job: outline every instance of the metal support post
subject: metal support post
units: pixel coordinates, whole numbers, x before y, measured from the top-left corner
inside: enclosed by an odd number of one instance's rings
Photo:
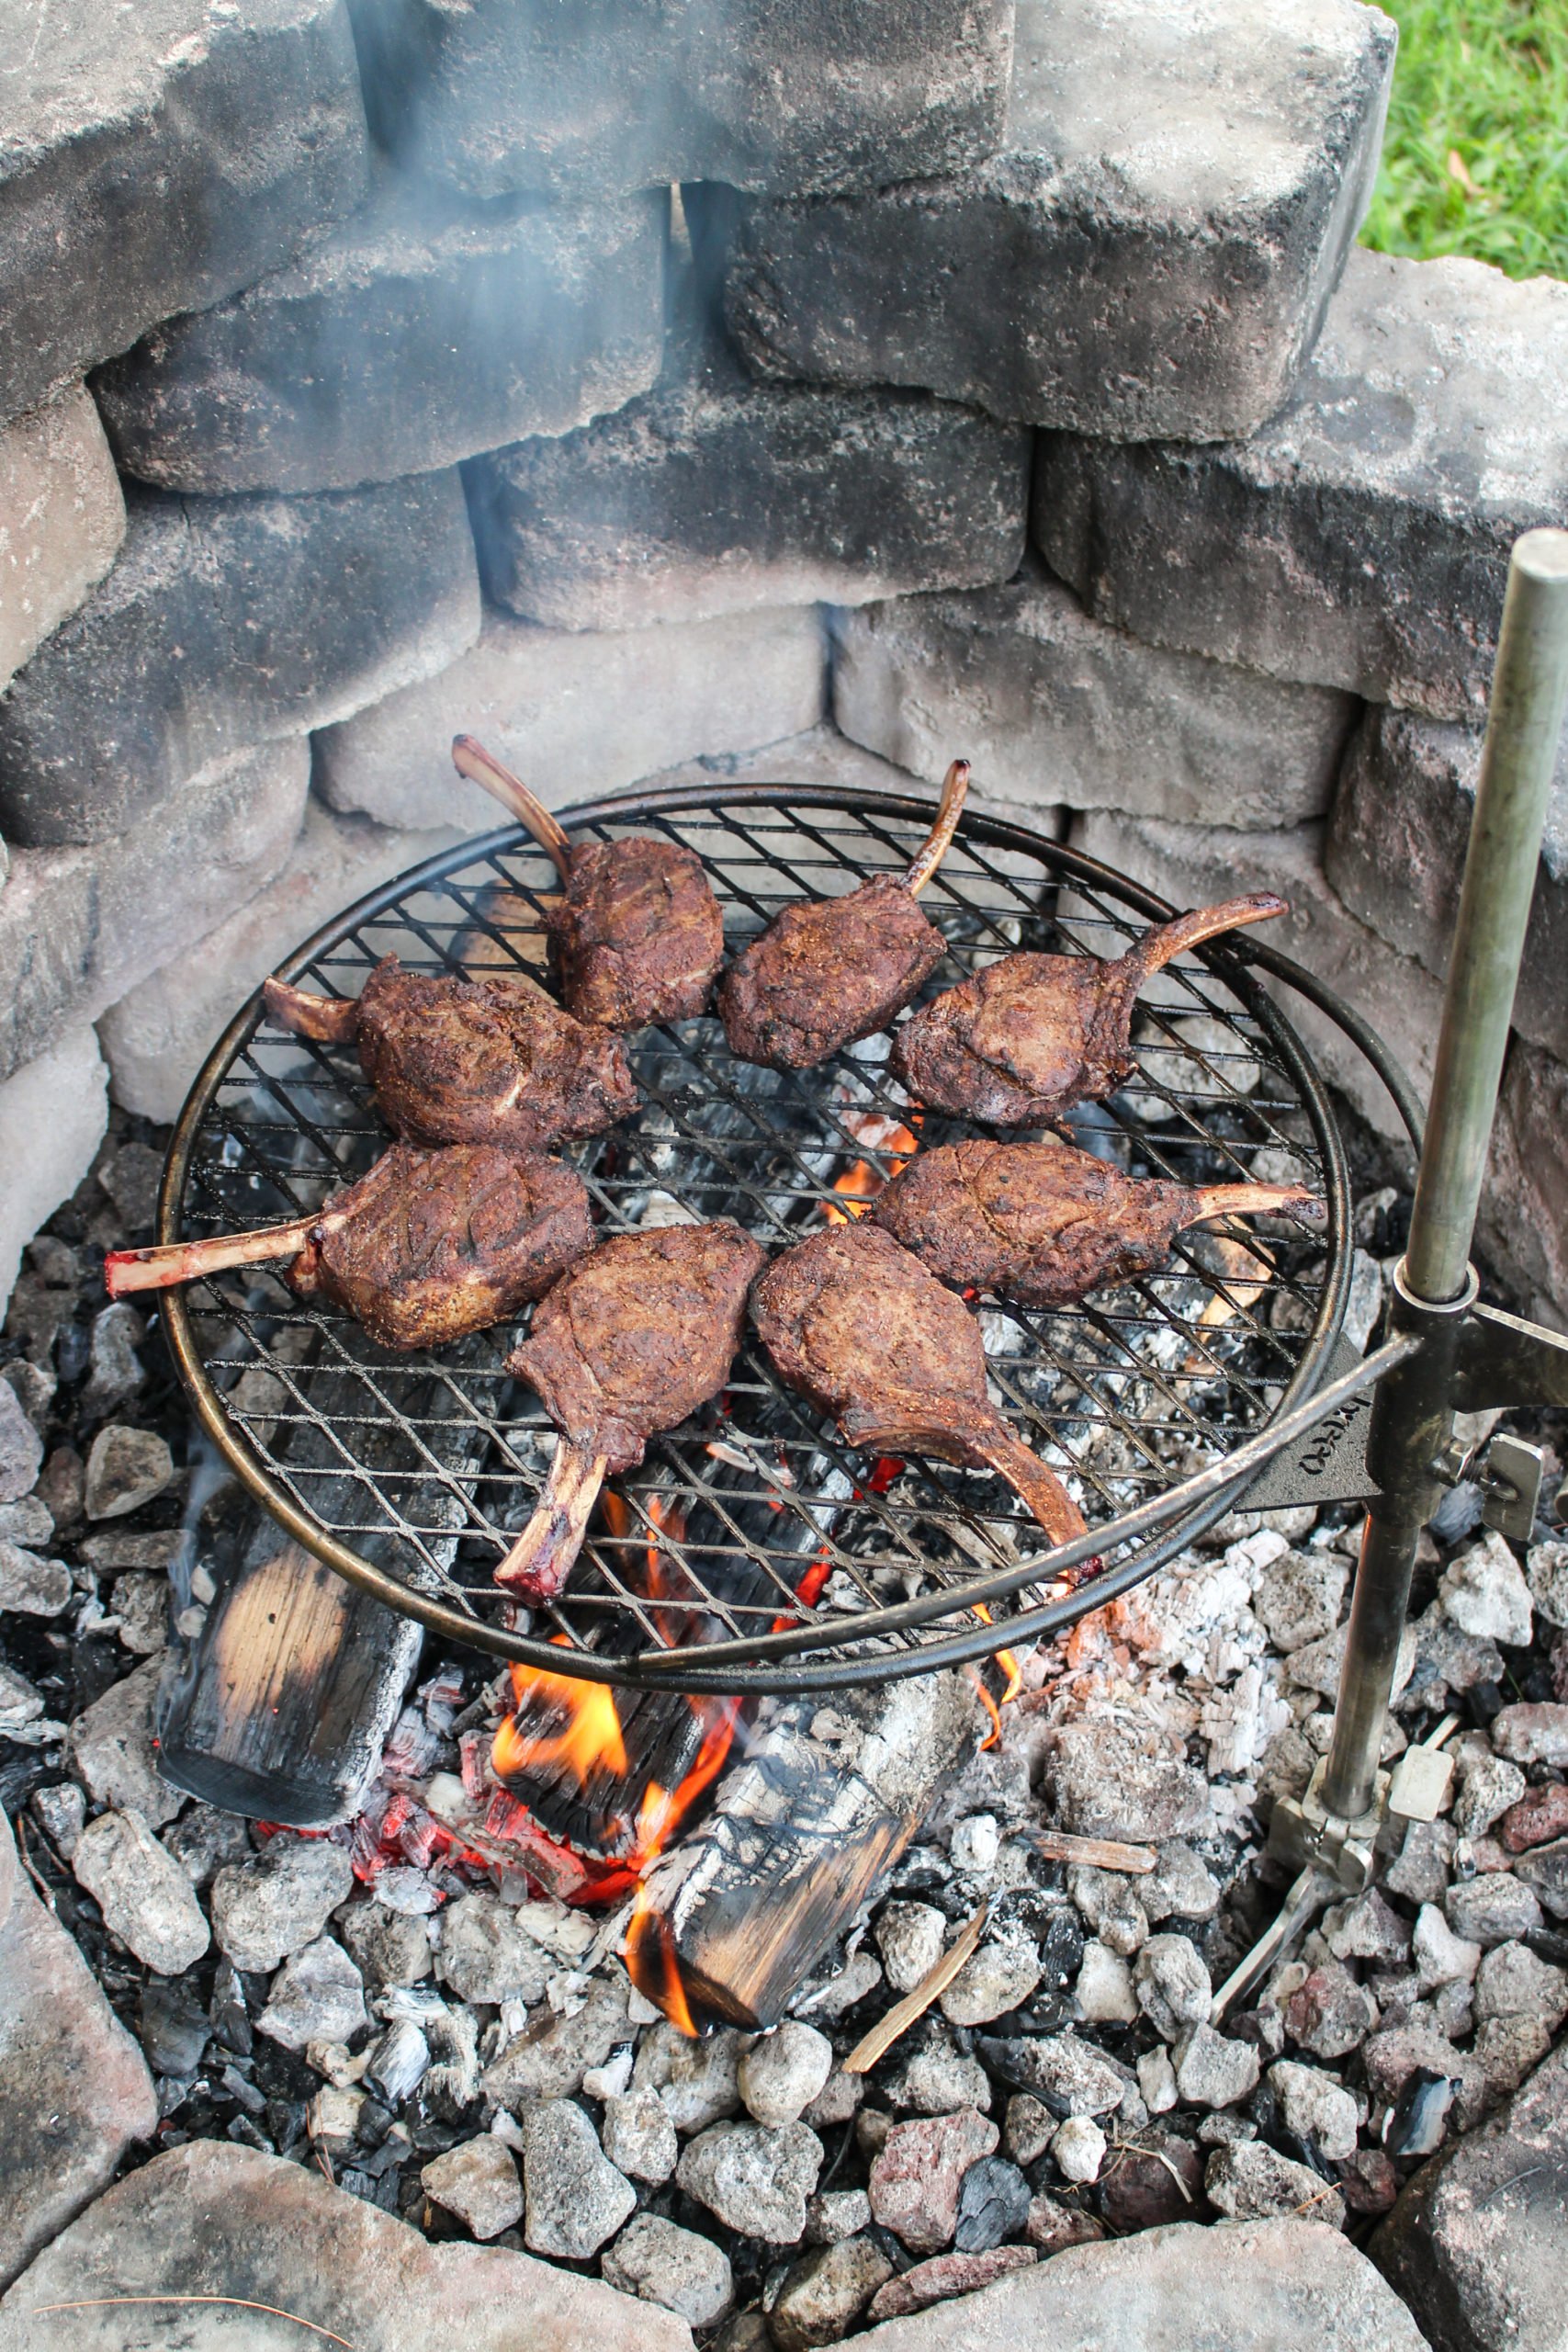
[[[1395,1332],[1421,1337],[1422,1348],[1379,1385],[1368,1435],[1367,1469],[1378,1490],[1369,1507],[1328,1755],[1306,1797],[1276,1809],[1275,1850],[1332,1871],[1342,1883],[1364,1883],[1388,1792],[1378,1766],[1419,1535],[1437,1501],[1467,1347],[1474,1341],[1475,1280],[1469,1261],[1568,692],[1568,530],[1542,529],[1525,534],[1514,548],[1408,1246],[1390,1317]],[[1530,1333],[1538,1355],[1550,1351],[1549,1335]]]

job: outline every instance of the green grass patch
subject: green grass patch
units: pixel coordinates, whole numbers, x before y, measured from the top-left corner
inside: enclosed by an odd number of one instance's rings
[[[1384,252],[1420,258],[1461,254],[1496,266],[1517,278],[1545,272],[1568,278],[1568,0],[1380,0],[1400,26],[1400,43],[1381,171],[1361,242]]]

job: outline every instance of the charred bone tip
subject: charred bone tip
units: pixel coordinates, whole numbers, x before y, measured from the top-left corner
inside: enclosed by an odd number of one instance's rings
[[[903,876],[904,887],[916,895],[931,881],[951,845],[965,800],[972,773],[969,761],[957,758],[951,763],[945,775],[936,818],[927,840]]]

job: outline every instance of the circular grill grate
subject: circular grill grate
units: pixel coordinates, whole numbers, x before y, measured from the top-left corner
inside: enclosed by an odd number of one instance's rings
[[[998,1480],[932,1463],[867,1459],[777,1382],[754,1340],[744,1345],[723,1398],[696,1420],[650,1444],[647,1464],[608,1495],[567,1593],[552,1609],[519,1616],[489,1580],[496,1560],[530,1513],[555,1442],[538,1401],[502,1369],[516,1330],[492,1331],[427,1357],[380,1350],[340,1310],[301,1304],[267,1269],[192,1283],[166,1304],[175,1354],[209,1431],[248,1483],[316,1554],[427,1623],[502,1655],[606,1679],[757,1690],[902,1673],[994,1646],[1053,1596],[1033,1523]],[[1179,1240],[1168,1271],[1056,1313],[979,1303],[995,1395],[1021,1435],[1065,1476],[1118,1570],[1131,1555],[1111,1522],[1253,1437],[1319,1382],[1344,1307],[1348,1203],[1342,1153],[1322,1084],[1276,1007],[1223,942],[1167,968],[1139,1001],[1135,1076],[1108,1105],[1083,1105],[1057,1131],[1137,1172],[1194,1182],[1305,1175],[1329,1201],[1327,1238],[1258,1223]],[[784,1247],[891,1174],[911,1148],[956,1138],[963,1124],[913,1110],[886,1075],[887,1035],[878,1035],[807,1072],[780,1074],[737,1061],[716,1019],[699,1019],[626,1040],[645,1104],[637,1119],[565,1154],[583,1174],[604,1232],[683,1217],[735,1216],[772,1250]],[[387,1144],[353,1050],[309,1044],[269,1028],[254,999],[219,1043],[181,1115],[165,1181],[159,1238],[178,1238],[300,1216]],[[566,816],[575,835],[658,831],[699,852],[723,907],[732,949],[796,896],[836,894],[907,864],[930,819],[922,803],[832,789],[756,785],[597,803]],[[388,952],[417,970],[546,970],[541,906],[556,880],[545,855],[510,829],[434,858],[350,910],[283,967],[303,985],[350,996]],[[972,813],[922,903],[951,945],[929,994],[1015,946],[1114,956],[1164,905],[1128,882],[1015,826]],[[1234,1489],[1185,1515],[1136,1555],[1151,1567],[1235,1500]],[[981,1579],[996,1620],[981,1625],[970,1595]]]

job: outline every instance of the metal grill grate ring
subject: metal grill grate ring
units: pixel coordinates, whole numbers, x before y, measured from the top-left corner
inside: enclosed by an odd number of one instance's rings
[[[191,1283],[165,1308],[176,1361],[205,1425],[242,1477],[317,1555],[440,1630],[511,1657],[604,1679],[751,1691],[904,1673],[998,1645],[1051,1595],[1032,1521],[998,1480],[934,1463],[871,1462],[779,1384],[754,1340],[745,1344],[722,1400],[649,1450],[645,1467],[616,1485],[560,1602],[520,1619],[489,1578],[543,1484],[555,1437],[536,1398],[503,1374],[514,1328],[412,1358],[378,1348],[341,1310],[300,1302],[265,1267]],[[1319,1383],[1341,1317],[1348,1268],[1347,1186],[1341,1147],[1323,1086],[1291,1028],[1232,949],[1217,944],[1166,967],[1139,1000],[1134,1078],[1107,1105],[1083,1105],[1057,1131],[1132,1170],[1194,1183],[1304,1174],[1329,1204],[1326,1239],[1258,1222],[1179,1240],[1168,1271],[1050,1314],[987,1300],[980,1308],[995,1396],[1018,1430],[1067,1481],[1118,1571],[1131,1555],[1113,1522],[1261,1431]],[[585,1180],[603,1231],[729,1215],[777,1250],[845,1206],[835,1180],[884,1181],[910,1149],[962,1136],[962,1123],[913,1110],[887,1074],[883,1034],[805,1073],[764,1071],[733,1057],[715,1018],[644,1031],[626,1042],[645,1104],[637,1118],[565,1154]],[[387,1146],[353,1049],[310,1044],[265,1025],[258,996],[235,1020],[199,1076],[176,1129],[160,1208],[160,1239],[185,1238],[307,1215]],[[756,785],[599,802],[563,816],[575,837],[655,831],[701,854],[724,910],[731,951],[794,898],[833,895],[908,864],[931,813],[921,802],[824,788]],[[350,996],[386,953],[420,971],[547,971],[541,907],[556,881],[545,855],[510,828],[446,853],[374,894],[309,943],[283,971],[306,986]],[[951,947],[927,994],[1016,946],[1115,956],[1165,905],[1108,870],[1002,820],[971,813],[922,903]],[[1150,1568],[1235,1500],[1227,1490],[1135,1551]],[[977,1579],[992,1596],[989,1630],[972,1605]]]

